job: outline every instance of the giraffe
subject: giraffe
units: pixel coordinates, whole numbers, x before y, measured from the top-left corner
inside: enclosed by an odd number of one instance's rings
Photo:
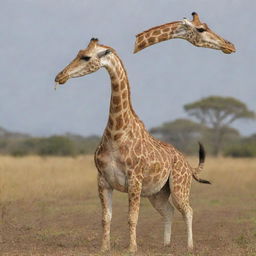
[[[230,42],[224,39],[215,33],[209,28],[207,24],[201,22],[197,13],[193,12],[192,14],[193,18],[191,22],[185,18],[181,21],[177,21],[165,24],[151,28],[137,35],[136,34],[136,39],[134,53],[136,53],[141,50],[154,44],[167,40],[175,38],[185,39],[189,42],[198,47],[213,48],[211,49],[221,50],[224,54],[229,54],[236,51],[235,46]]]
[[[113,48],[99,44],[98,39],[92,38],[89,43],[86,49],[80,50],[74,60],[61,71],[55,78],[55,82],[59,84],[63,84],[70,78],[83,76],[97,71],[103,66],[109,74],[111,81],[111,95],[108,121],[100,143],[95,153],[95,162],[98,172],[98,190],[102,208],[102,224],[103,228],[102,245],[102,251],[106,251],[110,249],[110,226],[112,215],[112,193],[114,189],[123,192],[128,193],[129,205],[129,211],[128,216],[130,243],[129,244],[129,251],[134,253],[137,249],[136,236],[136,227],[138,219],[140,200],[141,196],[147,197],[153,206],[164,218],[164,244],[169,246],[171,235],[171,226],[173,214],[175,206],[183,215],[187,226],[188,242],[188,247],[191,251],[193,247],[192,230],[192,209],[189,204],[189,196],[192,177],[197,181],[203,183],[210,183],[198,177],[198,173],[202,171],[205,157],[203,146],[199,144],[199,166],[193,169],[181,153],[173,146],[160,141],[149,134],[144,125],[135,112],[131,104],[130,87],[126,71],[121,60]]]

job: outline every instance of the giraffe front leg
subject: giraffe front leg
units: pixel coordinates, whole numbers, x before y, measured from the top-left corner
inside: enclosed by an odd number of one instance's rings
[[[102,209],[102,224],[103,228],[102,243],[101,251],[106,251],[110,250],[110,229],[112,214],[112,194],[113,190],[112,189],[101,174],[99,174],[98,177],[98,188],[99,196],[101,201]]]
[[[128,185],[129,208],[129,215],[128,219],[129,227],[130,239],[129,250],[132,254],[133,253],[137,251],[136,232],[136,228],[138,219],[140,203],[140,199],[142,186],[142,183],[135,178],[134,179],[130,179]]]

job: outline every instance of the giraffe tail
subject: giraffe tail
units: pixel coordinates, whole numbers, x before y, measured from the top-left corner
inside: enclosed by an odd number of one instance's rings
[[[205,159],[206,153],[204,148],[202,144],[199,141],[199,163],[198,167],[193,169],[193,171],[192,175],[195,180],[200,183],[209,184],[210,184],[212,183],[206,180],[198,178],[198,174],[203,170]]]

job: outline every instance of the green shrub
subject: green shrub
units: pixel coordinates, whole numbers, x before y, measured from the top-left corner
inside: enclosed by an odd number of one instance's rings
[[[28,152],[27,151],[20,148],[16,148],[10,152],[11,155],[16,157],[20,157],[23,156],[28,155]]]
[[[38,143],[39,143],[38,148],[39,146],[38,154],[41,155],[55,155],[66,156],[70,155],[74,156],[76,154],[74,145],[72,141],[68,138],[63,136],[52,136],[48,138],[41,138]]]
[[[247,142],[242,142],[242,143],[231,146],[228,147],[225,151],[225,156],[238,157],[256,157],[256,142],[252,142],[246,143]]]

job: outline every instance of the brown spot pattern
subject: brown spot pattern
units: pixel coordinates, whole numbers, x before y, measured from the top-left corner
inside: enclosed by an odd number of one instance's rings
[[[142,49],[146,47],[146,42],[141,42],[143,43],[138,44],[138,49]]]
[[[165,33],[163,34],[158,37],[160,41],[162,41],[167,40],[169,36],[168,33]]]
[[[114,128],[113,127],[113,123],[114,125],[113,118],[112,120],[111,116],[109,116],[108,124],[110,129]]]
[[[122,108],[121,105],[116,105],[118,106],[111,106],[110,112],[111,111],[113,113],[117,113],[121,111]]]
[[[171,30],[170,27],[167,27],[162,30],[165,34],[165,32],[169,32]]]
[[[114,135],[114,140],[118,140],[119,139],[122,137],[122,133],[118,133]]]
[[[137,38],[137,42],[140,43],[144,38],[144,36],[140,36]]]
[[[128,95],[128,93],[126,89],[122,94],[122,99],[126,99]]]
[[[132,165],[132,161],[130,157],[128,157],[126,161],[127,165],[130,166]]]
[[[113,96],[113,103],[117,105],[121,102],[120,96]]]
[[[159,30],[155,30],[152,34],[154,36],[156,36],[160,34],[161,33],[160,28]]]
[[[113,91],[118,91],[119,89],[119,84],[117,83],[112,83],[112,87]]]
[[[123,126],[123,120],[122,115],[119,115],[116,119],[116,130],[120,130]]]
[[[123,103],[123,108],[126,109],[128,105],[128,103],[126,99]]]
[[[122,90],[126,87],[126,83],[125,80],[122,80],[121,83],[121,90]]]
[[[151,36],[148,40],[148,43],[151,44],[155,43],[156,42],[156,38],[152,37]]]

